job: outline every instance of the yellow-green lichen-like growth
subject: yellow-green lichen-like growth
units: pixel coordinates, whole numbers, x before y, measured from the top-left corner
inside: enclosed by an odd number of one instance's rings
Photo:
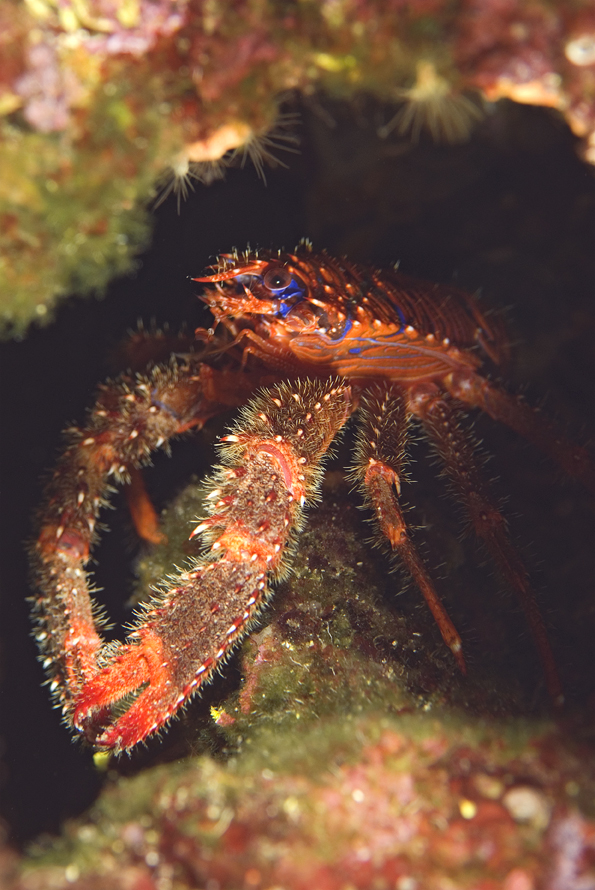
[[[290,90],[319,90],[348,99],[363,91],[404,104],[399,116],[386,126],[416,139],[424,129],[437,139],[456,141],[466,137],[482,108],[465,94],[471,88],[491,97],[505,95],[540,97],[548,90],[546,103],[564,109],[571,123],[581,117],[575,130],[586,137],[595,127],[591,101],[594,87],[588,55],[595,28],[586,4],[576,1],[564,16],[542,2],[509,10],[502,26],[490,3],[455,2],[387,3],[383,0],[280,3],[269,0],[132,0],[112,5],[96,0],[28,0],[0,6],[0,225],[2,252],[0,271],[0,330],[21,334],[31,319],[48,320],[57,297],[70,292],[101,291],[112,276],[130,270],[151,232],[147,206],[174,189],[181,195],[194,180],[210,182],[235,158],[251,157],[258,168],[271,157],[271,139],[283,142],[289,134],[278,114],[278,97]]]

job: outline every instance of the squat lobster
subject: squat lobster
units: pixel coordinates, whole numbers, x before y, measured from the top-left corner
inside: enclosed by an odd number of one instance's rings
[[[532,441],[571,475],[593,487],[593,468],[585,451],[563,440],[548,420],[479,372],[485,367],[497,367],[506,353],[505,331],[497,321],[483,315],[474,299],[456,288],[417,281],[392,270],[380,272],[315,252],[304,244],[293,253],[270,252],[223,255],[209,276],[195,280],[210,284],[202,298],[214,314],[213,330],[197,330],[200,352],[179,356],[141,376],[126,375],[103,387],[84,427],[67,430],[68,442],[47,489],[34,556],[38,593],[35,599],[36,635],[54,695],[72,726],[100,749],[128,750],[165,724],[213,674],[250,630],[270,596],[269,582],[282,572],[306,504],[317,498],[324,455],[353,412],[360,414],[353,473],[379,527],[421,591],[461,671],[466,672],[461,640],[410,537],[398,500],[409,418],[419,421],[437,451],[476,531],[521,602],[541,661],[550,697],[558,705],[564,698],[547,632],[522,562],[510,540],[502,514],[491,500],[475,461],[473,440],[462,424],[462,406],[478,407]],[[96,537],[95,524],[112,480],[127,483],[154,450],[225,409],[247,404],[234,428],[221,442],[221,463],[208,483],[208,513],[192,534],[203,534],[211,550],[178,576],[166,591],[141,607],[125,643],[105,644],[98,631],[85,566]],[[141,487],[133,501],[136,522],[145,538],[157,537],[155,516]]]

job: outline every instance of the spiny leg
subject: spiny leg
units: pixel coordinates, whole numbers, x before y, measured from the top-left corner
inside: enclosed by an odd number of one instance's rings
[[[211,544],[210,552],[175,580],[168,590],[142,609],[125,645],[106,651],[107,666],[83,688],[75,707],[73,723],[101,748],[128,749],[165,724],[188,698],[209,679],[249,629],[268,598],[267,576],[279,574],[288,544],[300,523],[304,502],[317,494],[322,457],[353,409],[350,388],[337,382],[284,383],[261,394],[248,406],[232,433],[224,438],[221,453],[223,462],[209,484],[210,515],[192,533],[204,533]],[[139,693],[126,712],[112,723],[108,709],[129,692]]]
[[[107,477],[126,478],[127,467],[144,463],[149,452],[186,427],[201,413],[200,376],[185,377],[175,368],[155,370],[150,378],[124,379],[105,388],[84,429],[70,430],[70,441],[51,480],[40,518],[40,534],[33,552],[39,595],[34,599],[39,641],[52,682],[52,689],[69,721],[99,747],[127,750],[164,724],[213,672],[244,633],[266,598],[266,574],[278,571],[286,544],[300,517],[304,500],[315,492],[322,455],[353,409],[349,388],[331,382],[280,386],[255,401],[227,442],[223,465],[216,475],[210,495],[212,514],[197,530],[208,530],[212,544],[210,556],[179,577],[176,584],[143,609],[125,644],[104,644],[96,629],[85,566],[94,536],[95,519],[108,491]],[[110,709],[119,702],[129,707],[119,718]]]
[[[37,640],[50,681],[50,689],[67,717],[71,714],[73,703],[86,681],[96,674],[103,641],[97,631],[97,611],[91,600],[89,582],[85,569],[91,548],[96,539],[96,522],[100,509],[107,504],[111,481],[126,482],[132,469],[147,463],[151,452],[167,444],[169,439],[192,426],[200,426],[204,420],[226,407],[205,395],[205,380],[210,386],[211,376],[200,364],[173,363],[168,367],[158,366],[147,376],[124,375],[117,380],[102,386],[99,397],[85,424],[66,431],[67,444],[46,488],[44,501],[38,516],[39,534],[32,551],[34,578],[38,592],[33,598]],[[236,389],[241,395],[241,386],[236,382]]]
[[[145,373],[150,366],[160,364],[166,364],[172,355],[182,355],[195,358],[203,361],[207,352],[196,339],[193,332],[185,328],[176,332],[170,330],[168,324],[158,327],[153,322],[146,328],[143,322],[139,320],[136,330],[131,331],[126,339],[117,344],[110,356],[110,367],[117,371]]]
[[[394,386],[378,386],[368,391],[362,399],[360,410],[361,425],[357,443],[353,476],[358,480],[367,505],[374,511],[379,528],[388,540],[424,597],[440,630],[443,639],[452,652],[461,671],[466,673],[461,639],[437,594],[434,585],[416,548],[409,536],[405,520],[398,499],[401,488],[400,482],[404,460],[408,421],[408,413],[405,401],[399,389]]]
[[[518,396],[512,395],[478,374],[456,373],[447,376],[444,382],[451,395],[470,406],[479,407],[494,419],[508,426],[532,443],[561,467],[570,476],[579,480],[590,490],[595,492],[595,468],[588,452],[583,448],[568,441],[549,419]]]
[[[267,375],[250,375],[235,369],[215,369],[203,363],[199,363],[195,374],[190,375],[195,381],[189,391],[182,385],[175,401],[171,393],[167,403],[159,406],[173,414],[180,422],[177,434],[185,432],[192,428],[199,429],[213,416],[222,412],[228,407],[238,407],[246,401],[259,384],[267,381]],[[130,465],[127,469],[129,480],[124,486],[124,492],[132,521],[138,536],[149,543],[157,545],[165,542],[165,537],[160,529],[159,518],[145,486],[142,470]],[[200,402],[188,420],[184,420],[186,413],[185,403],[195,397],[194,392],[200,392]],[[190,363],[199,362],[197,357],[189,355]]]
[[[491,500],[477,465],[474,438],[463,428],[461,411],[431,383],[420,386],[410,394],[409,403],[410,409],[421,421],[444,464],[445,470],[468,513],[477,536],[484,542],[507,582],[518,596],[527,620],[542,663],[547,688],[554,705],[562,705],[564,696],[546,628],[526,571],[519,554],[511,543],[504,517]]]

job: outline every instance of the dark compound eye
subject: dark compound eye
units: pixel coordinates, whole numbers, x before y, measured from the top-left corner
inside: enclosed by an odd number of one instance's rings
[[[291,284],[293,279],[290,273],[281,267],[274,267],[267,270],[263,277],[263,282],[266,287],[271,290],[283,290]]]

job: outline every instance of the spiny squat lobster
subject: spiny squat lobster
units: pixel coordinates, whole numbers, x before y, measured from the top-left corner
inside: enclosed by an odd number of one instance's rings
[[[34,549],[36,635],[52,691],[69,724],[98,748],[124,752],[161,728],[209,680],[251,628],[269,599],[270,582],[281,575],[305,505],[317,497],[323,459],[334,438],[355,411],[360,422],[352,472],[379,527],[422,593],[461,671],[466,672],[461,640],[410,537],[399,500],[408,423],[417,419],[433,444],[475,530],[518,597],[527,618],[552,700],[558,705],[564,699],[547,633],[523,564],[509,538],[503,516],[490,497],[477,466],[474,443],[463,422],[462,406],[481,409],[535,443],[569,474],[593,487],[593,468],[585,451],[563,440],[547,419],[484,375],[482,368],[497,368],[507,351],[505,332],[495,316],[485,316],[473,298],[456,288],[417,281],[391,270],[381,272],[316,252],[304,243],[293,253],[269,252],[223,255],[207,276],[195,280],[209,284],[203,298],[215,316],[212,329],[198,329],[196,352],[177,353],[168,365],[156,365],[144,375],[127,374],[103,386],[84,426],[67,430],[67,444],[47,488]],[[158,522],[137,471],[173,437],[203,424],[219,411],[246,404],[233,430],[221,440],[221,463],[208,483],[208,514],[192,533],[204,535],[210,549],[140,610],[125,642],[104,643],[85,568],[96,537],[96,520],[114,481],[130,485],[133,517],[142,537],[158,540]]]

